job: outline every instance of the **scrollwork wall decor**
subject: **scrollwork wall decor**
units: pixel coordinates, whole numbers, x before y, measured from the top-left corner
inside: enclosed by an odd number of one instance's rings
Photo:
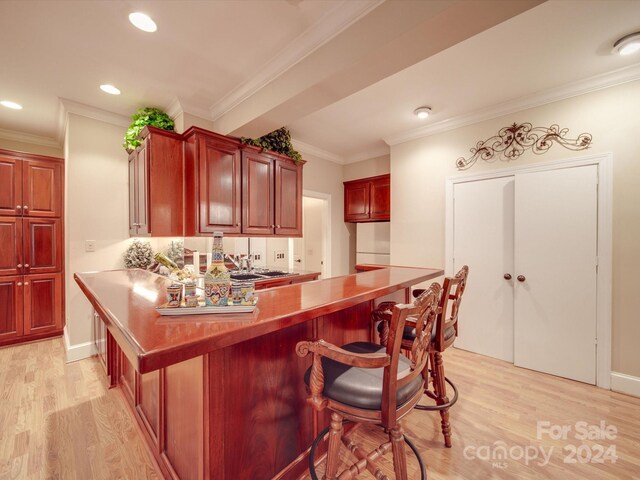
[[[479,159],[490,162],[500,159],[504,161],[517,160],[527,149],[531,149],[535,154],[543,154],[555,143],[574,151],[584,150],[590,147],[592,140],[592,135],[584,132],[574,139],[565,138],[569,130],[565,128],[561,129],[556,123],[548,127],[532,127],[531,123],[518,124],[514,123],[512,125],[501,129],[498,134],[477,143],[475,147],[470,149],[472,156],[468,158],[461,157],[457,159],[456,164],[458,170],[467,170]]]

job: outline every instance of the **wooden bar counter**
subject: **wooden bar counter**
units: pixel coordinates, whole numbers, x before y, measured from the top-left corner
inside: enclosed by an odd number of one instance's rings
[[[411,286],[442,275],[443,270],[395,267],[388,267],[351,275],[258,291],[259,305],[252,314],[235,314],[161,317],[154,308],[164,302],[168,279],[142,270],[122,270],[91,273],[78,273],[74,277],[106,327],[104,357],[111,386],[121,388],[165,477],[179,479],[242,479],[299,478],[307,467],[305,455],[318,432],[328,423],[325,414],[316,415],[305,403],[306,395],[303,377],[311,358],[300,359],[294,352],[297,341],[322,338],[337,345],[370,338],[370,315],[376,300],[405,292]]]

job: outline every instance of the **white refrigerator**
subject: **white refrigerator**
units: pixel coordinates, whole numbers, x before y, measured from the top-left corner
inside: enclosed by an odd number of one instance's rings
[[[373,222],[371,223],[358,223],[356,234],[356,264],[371,264],[390,265],[390,222]]]

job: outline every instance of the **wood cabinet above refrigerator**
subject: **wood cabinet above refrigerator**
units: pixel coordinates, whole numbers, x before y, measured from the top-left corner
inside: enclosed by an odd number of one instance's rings
[[[390,174],[371,177],[344,182],[344,221],[357,223],[361,222],[390,221]]]

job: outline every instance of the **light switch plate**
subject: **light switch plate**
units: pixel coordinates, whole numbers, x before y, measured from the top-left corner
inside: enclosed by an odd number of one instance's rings
[[[96,246],[96,241],[94,240],[86,240],[85,243],[85,251],[88,252],[95,252]]]

